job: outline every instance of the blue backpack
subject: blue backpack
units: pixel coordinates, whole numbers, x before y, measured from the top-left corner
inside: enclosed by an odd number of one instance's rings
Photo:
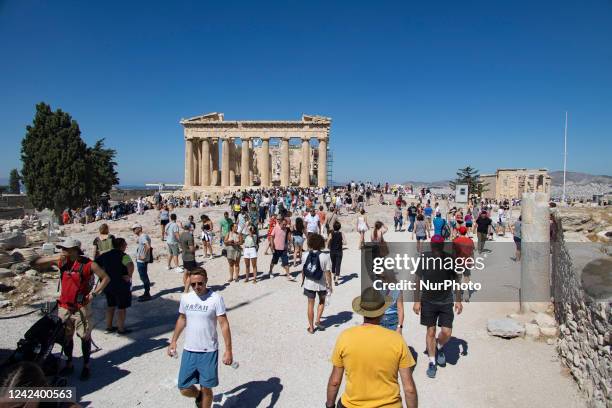
[[[321,279],[323,275],[323,271],[320,264],[319,257],[320,251],[311,251],[308,255],[304,264],[303,269],[304,276],[309,279],[317,281]]]

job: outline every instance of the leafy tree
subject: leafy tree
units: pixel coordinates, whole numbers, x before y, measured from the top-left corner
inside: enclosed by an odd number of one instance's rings
[[[19,194],[20,192],[20,185],[21,177],[17,169],[12,169],[10,173],[9,180],[9,193],[14,194]]]
[[[455,189],[456,185],[461,184],[468,185],[468,192],[470,196],[474,196],[481,197],[482,193],[486,191],[486,187],[480,179],[479,171],[471,166],[467,166],[466,168],[458,169],[457,178],[449,183],[451,189]]]
[[[110,191],[111,187],[118,183],[115,158],[116,150],[104,148],[104,139],[99,140],[89,149],[81,138],[81,133],[77,122],[68,114],[59,109],[54,112],[49,105],[40,102],[36,107],[36,112],[32,126],[26,126],[26,134],[22,142],[21,156],[23,164],[22,178],[32,203],[38,210],[48,207],[59,213],[66,207],[74,208],[82,206],[86,200],[97,201],[101,193]]]
[[[110,192],[112,186],[120,183],[115,168],[117,164],[114,160],[117,151],[104,148],[104,138],[97,141],[93,147],[88,149],[88,154],[87,158],[88,166],[88,197],[95,201],[103,192]]]

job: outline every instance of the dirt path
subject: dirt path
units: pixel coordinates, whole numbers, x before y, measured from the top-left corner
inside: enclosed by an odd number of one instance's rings
[[[359,267],[360,261],[356,233],[350,231],[342,269],[344,283],[337,288],[325,313],[325,331],[310,335],[306,332],[306,302],[298,283],[291,283],[280,277],[262,281],[255,285],[242,282],[224,286],[228,267],[224,258],[216,258],[205,262],[210,278],[208,283],[224,297],[232,330],[235,359],[241,364],[237,370],[221,365],[219,371],[221,385],[215,389],[215,407],[318,407],[324,404],[327,379],[331,369],[330,354],[338,334],[344,329],[360,323],[360,316],[351,313],[351,300],[360,293]],[[486,334],[486,319],[516,312],[517,305],[512,303],[471,303],[465,305],[464,313],[455,320],[453,349],[448,352],[449,365],[438,370],[437,378],[432,380],[425,376],[427,357],[423,354],[425,330],[419,325],[418,318],[411,310],[412,304],[406,302],[405,339],[419,354],[414,374],[422,407],[515,407],[529,406],[552,407],[583,407],[584,403],[572,379],[564,374],[553,346],[525,339],[503,340]],[[135,302],[128,314],[128,324],[134,331],[126,337],[103,334],[103,299],[97,299],[95,304],[97,325],[93,339],[103,349],[93,354],[93,378],[84,384],[75,375],[69,382],[77,387],[83,405],[95,407],[191,407],[194,402],[180,396],[176,388],[179,361],[166,356],[165,349],[176,319],[181,287],[181,275],[166,270],[164,259],[154,264],[151,271],[153,301],[142,304]],[[145,225],[145,232],[152,233],[158,253],[165,253],[154,226],[156,214],[152,212],[143,216],[130,216],[130,220],[111,223],[111,231],[117,235],[130,238],[129,225],[136,220]],[[37,317],[32,315],[23,318],[2,321],[1,349],[12,349],[19,337]],[[381,219],[391,225],[392,209],[384,205],[369,208],[369,220]],[[73,234],[89,244],[93,240],[96,224]],[[259,271],[267,270],[270,258],[260,248]],[[407,241],[407,233],[388,232],[387,241]],[[177,209],[179,219],[185,219],[187,214],[201,214],[199,210]],[[345,230],[352,230],[353,216],[342,216]],[[206,212],[216,221],[221,217],[222,208]],[[48,285],[48,296],[53,296],[54,282]],[[135,240],[129,239],[131,251]],[[136,276],[136,290],[141,284]],[[77,359],[77,372],[81,362]]]

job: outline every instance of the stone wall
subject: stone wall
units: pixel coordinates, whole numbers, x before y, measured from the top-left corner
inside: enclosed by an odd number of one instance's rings
[[[591,407],[612,407],[612,365],[611,350],[612,316],[612,302],[596,302],[583,288],[580,278],[581,270],[577,270],[572,259],[572,253],[564,241],[561,218],[555,217],[556,242],[551,243],[552,251],[552,281],[555,310],[555,316],[559,324],[559,332],[558,351],[563,362],[567,367],[586,396]]]

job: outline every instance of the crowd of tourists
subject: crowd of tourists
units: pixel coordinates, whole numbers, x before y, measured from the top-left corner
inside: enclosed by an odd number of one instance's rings
[[[227,259],[227,285],[241,281],[256,284],[263,278],[284,277],[291,286],[297,282],[289,267],[300,267],[298,276],[306,302],[307,334],[324,330],[321,320],[325,311],[326,300],[341,283],[342,257],[348,241],[342,229],[341,214],[354,213],[360,249],[368,242],[377,248],[382,257],[388,227],[378,219],[371,224],[366,211],[374,196],[388,193],[390,188],[363,183],[352,183],[340,189],[273,188],[239,192],[225,199],[226,210],[220,220],[213,220],[203,213],[197,221],[192,216],[179,221],[174,208],[182,206],[206,207],[214,204],[182,198],[154,196],[153,202],[135,200],[135,212],[143,212],[150,206],[159,210],[160,232],[168,250],[167,269],[182,271],[184,288],[174,332],[167,353],[177,357],[177,341],[184,331],[185,337],[178,382],[181,394],[195,399],[198,406],[211,407],[212,388],[218,385],[218,351],[217,322],[221,330],[225,346],[222,363],[233,365],[231,330],[222,296],[207,287],[208,273],[204,267],[207,260],[217,255]],[[469,294],[450,289],[415,291],[413,299],[404,299],[400,290],[379,291],[369,288],[353,300],[352,309],[363,317],[363,324],[346,330],[339,336],[332,354],[333,369],[328,382],[326,407],[356,407],[401,406],[399,374],[407,406],[417,406],[417,394],[411,371],[416,364],[401,334],[405,318],[404,301],[413,301],[413,312],[419,315],[421,324],[426,327],[425,341],[429,359],[426,376],[435,378],[438,367],[446,366],[445,346],[451,338],[454,316],[462,312],[462,301],[469,301]],[[137,271],[143,286],[143,293],[136,299],[143,303],[152,299],[148,267],[155,259],[149,235],[145,234],[141,223],[131,225],[138,244],[134,254],[126,254],[126,239],[113,235],[108,223],[102,223],[93,244],[94,259],[85,257],[80,241],[69,238],[57,246],[61,252],[55,256],[40,258],[36,261],[38,266],[56,265],[60,270],[59,314],[65,323],[66,341],[63,350],[67,360],[60,374],[69,376],[74,369],[72,355],[74,333],[80,338],[83,361],[80,377],[84,381],[90,377],[91,333],[92,328],[91,305],[93,298],[104,295],[106,299],[105,332],[125,335],[131,331],[126,325],[127,309],[131,307],[133,271]],[[409,205],[400,193],[392,197],[395,201],[394,224],[396,232],[402,230],[405,210],[408,231],[420,246],[426,241],[431,249],[427,256],[443,258],[452,256],[444,252],[444,242],[452,242],[454,257],[471,257],[476,249],[470,233],[475,230],[480,252],[493,224],[490,207],[485,203],[465,209],[452,208],[443,216],[436,196],[423,190]],[[418,270],[416,278],[430,282],[441,282],[447,279],[469,281],[470,271],[461,273],[435,268]],[[259,274],[258,256],[262,253],[272,255],[266,274]],[[389,283],[395,280],[395,274],[379,273],[373,279]],[[336,398],[345,372],[351,373],[341,398]],[[201,247],[204,263],[196,262],[196,253]],[[280,274],[273,272],[280,261]],[[501,212],[497,224],[503,227]],[[216,241],[221,250],[215,255]],[[243,262],[245,274],[239,274]]]

